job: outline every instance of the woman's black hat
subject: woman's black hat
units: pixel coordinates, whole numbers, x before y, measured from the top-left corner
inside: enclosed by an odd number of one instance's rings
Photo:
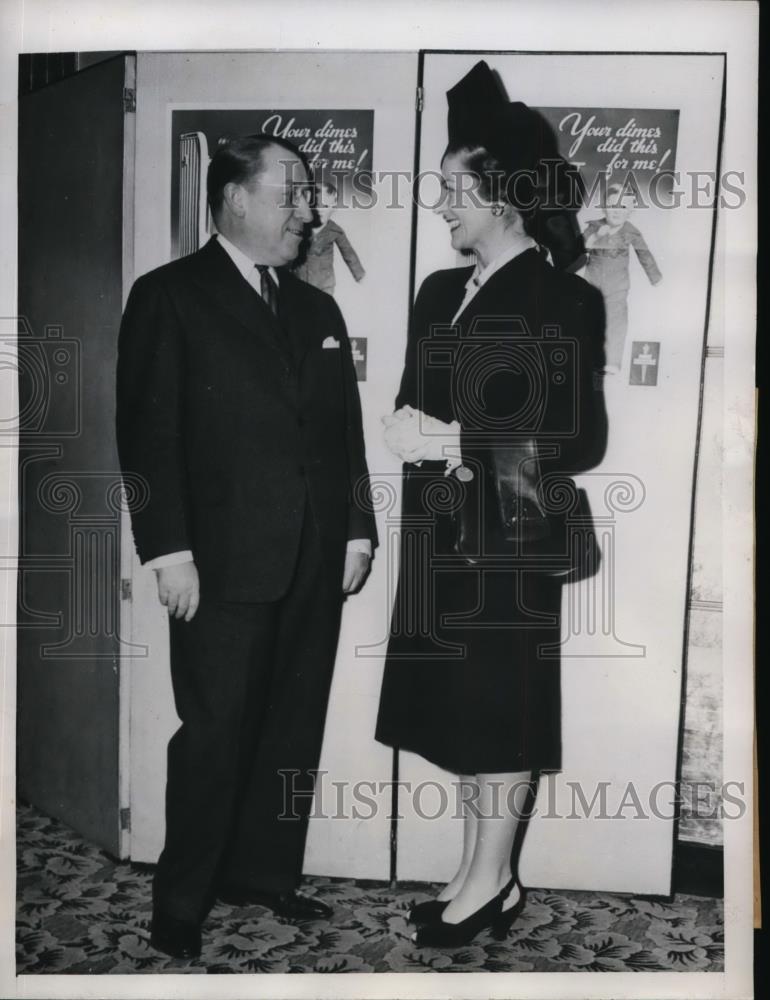
[[[550,251],[554,265],[563,269],[574,269],[582,263],[585,251],[577,220],[577,210],[582,202],[583,186],[578,171],[561,156],[553,130],[543,116],[520,101],[510,102],[496,76],[483,59],[447,92],[449,145],[453,147],[483,147],[498,161],[506,175],[508,199],[521,213],[528,232]],[[531,182],[525,177],[515,184],[511,180],[522,171],[531,174]]]

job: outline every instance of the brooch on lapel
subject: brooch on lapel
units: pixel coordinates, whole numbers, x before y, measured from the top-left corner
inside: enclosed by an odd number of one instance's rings
[[[339,349],[340,345],[339,341],[330,335],[323,340],[322,347],[324,349]]]

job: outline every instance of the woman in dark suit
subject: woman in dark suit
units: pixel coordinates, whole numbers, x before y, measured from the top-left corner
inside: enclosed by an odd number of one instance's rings
[[[551,260],[560,260],[575,219],[564,213],[522,206],[511,180],[518,169],[534,167],[540,120],[523,105],[497,101],[492,115],[484,93],[485,121],[465,100],[459,117],[454,99],[489,83],[487,64],[480,64],[450,95],[450,143],[442,159],[443,199],[435,210],[448,224],[453,249],[476,254],[475,266],[439,271],[425,279],[415,302],[402,380],[394,414],[385,419],[387,444],[404,462],[400,573],[376,731],[378,741],[414,752],[461,777],[464,821],[463,854],[458,872],[435,900],[414,907],[410,916],[419,926],[414,938],[418,945],[448,946],[466,943],[486,926],[503,938],[525,903],[513,860],[514,840],[537,774],[561,767],[559,658],[561,579],[495,558],[493,535],[494,502],[479,501],[477,550],[458,534],[462,496],[497,489],[500,453],[535,438],[542,476],[573,473],[596,463],[604,446],[603,406],[593,373],[602,366],[603,315],[600,299],[587,282],[552,265],[542,244],[550,241]]]

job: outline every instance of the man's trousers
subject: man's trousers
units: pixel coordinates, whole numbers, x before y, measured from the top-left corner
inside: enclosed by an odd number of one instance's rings
[[[331,567],[324,563],[309,506],[297,563],[290,590],[278,601],[265,603],[226,603],[207,599],[203,580],[201,603],[192,621],[170,620],[171,672],[176,710],[182,724],[169,742],[166,799],[166,838],[153,886],[155,908],[182,920],[201,922],[221,886],[276,892],[296,889],[301,873],[313,781],[309,773],[318,767],[342,604],[342,565]]]

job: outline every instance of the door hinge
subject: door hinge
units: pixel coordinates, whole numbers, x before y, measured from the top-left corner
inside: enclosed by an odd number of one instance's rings
[[[121,581],[121,600],[131,601],[132,597],[132,580],[124,577]]]
[[[123,93],[123,97],[124,113],[136,113],[136,91],[132,88],[124,88]]]
[[[417,112],[422,112],[424,104],[424,89],[421,87],[416,87],[416,108]]]
[[[130,807],[120,808],[120,827],[122,831],[130,831],[131,827],[131,812]]]

